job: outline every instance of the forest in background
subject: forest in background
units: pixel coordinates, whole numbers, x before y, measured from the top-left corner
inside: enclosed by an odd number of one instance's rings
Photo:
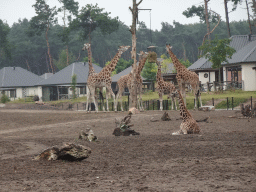
[[[178,22],[173,21],[173,23],[163,22],[161,30],[151,30],[142,22],[138,23],[137,34],[137,52],[141,51],[147,51],[147,47],[152,45],[157,46],[158,57],[166,53],[165,48],[166,43],[172,45],[174,54],[176,54],[179,59],[187,60],[191,63],[194,63],[198,58],[199,54],[198,49],[202,44],[203,39],[207,31],[207,25],[203,22],[187,25],[183,25]],[[49,63],[49,59],[47,53],[47,46],[44,32],[40,35],[28,35],[28,30],[31,22],[26,19],[22,19],[9,28],[9,32],[7,36],[11,52],[11,59],[1,54],[0,61],[0,69],[9,66],[18,66],[28,70],[36,74],[40,75],[51,71]],[[118,20],[118,28],[113,32],[109,33],[103,33],[101,27],[97,27],[90,33],[92,54],[94,62],[99,64],[102,67],[113,58],[117,51],[119,45],[131,45],[131,34],[128,27],[122,22]],[[51,53],[56,70],[56,72],[60,69],[66,66],[65,62],[66,54],[66,42],[63,41],[60,36],[64,27],[56,23],[52,24],[48,32],[48,38],[51,49]],[[83,29],[71,30],[69,34],[68,50],[70,59],[69,64],[76,61],[86,62],[87,52],[82,51],[83,44],[89,42],[88,36],[85,40],[81,38],[81,33]],[[230,22],[230,27],[231,35],[246,35],[250,33],[249,26],[247,21],[238,21],[234,22]],[[228,38],[227,27],[225,22],[222,20],[218,26],[211,35],[213,37],[217,34],[219,39]],[[124,67],[119,69],[118,72],[132,64],[130,51],[126,51],[122,56],[121,62]],[[211,28],[213,28],[217,23],[211,23]]]

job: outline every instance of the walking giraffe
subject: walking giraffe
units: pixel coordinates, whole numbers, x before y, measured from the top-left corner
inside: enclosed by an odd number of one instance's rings
[[[144,110],[142,102],[142,97],[141,99],[142,93],[142,85],[143,81],[141,75],[140,75],[147,59],[149,53],[141,51],[140,52],[138,55],[140,56],[139,61],[139,65],[138,65],[135,77],[136,77],[136,82],[138,97],[138,102],[140,110]],[[119,97],[121,101],[121,109],[123,112],[122,99],[122,94],[124,90],[127,87],[130,91],[131,87],[131,81],[132,75],[130,72],[129,74],[122,76],[117,82],[118,88],[118,92],[116,96],[116,104],[115,104],[117,107],[118,102]]]
[[[92,58],[91,45],[90,43],[86,43],[82,49],[83,51],[86,50],[87,50],[88,54],[88,58],[89,70],[88,77],[93,75],[94,73],[95,75],[95,71],[92,64]],[[101,93],[103,93],[103,87],[99,87]],[[105,107],[103,102],[103,111],[105,111]],[[89,111],[91,111],[91,105],[89,105]],[[97,88],[98,87],[95,87],[95,92]],[[91,99],[87,97],[87,100]],[[88,97],[88,94],[87,95]],[[96,101],[97,103],[97,100]]]
[[[163,96],[166,92],[168,94],[171,99],[172,103],[172,111],[175,103],[175,110],[177,110],[176,99],[174,95],[172,94],[176,89],[173,83],[164,81],[161,75],[161,65],[159,61],[157,61],[158,69],[156,77],[157,86],[156,87],[157,92],[158,90],[160,105],[160,109],[162,112],[163,108]]]
[[[178,97],[179,101],[180,114],[183,120],[180,126],[180,130],[176,132],[172,133],[172,135],[189,134],[198,134],[200,131],[199,125],[189,112],[186,107],[183,99],[181,94],[179,90],[177,90],[172,94],[176,97]]]
[[[114,104],[115,102],[115,95],[112,90],[111,85],[112,81],[111,76],[112,71],[115,69],[116,65],[122,54],[124,52],[129,49],[130,46],[120,46],[115,56],[108,65],[103,68],[99,73],[95,73],[89,76],[87,82],[88,87],[89,89],[87,98],[88,98],[92,97],[95,107],[96,112],[98,112],[98,105],[96,104],[95,97],[95,88],[97,87],[101,88],[102,87],[106,87],[106,95],[107,107],[107,111],[109,111],[108,98],[109,93],[111,94],[114,100]],[[86,111],[88,108],[88,99],[86,105]],[[116,112],[116,108],[115,106],[115,110]]]
[[[197,104],[198,98],[199,96],[201,108],[202,107],[201,94],[199,88],[199,79],[198,75],[194,72],[189,71],[177,58],[171,50],[172,47],[170,45],[166,45],[166,49],[168,52],[176,69],[177,73],[176,78],[178,82],[179,88],[181,90],[182,96],[183,96],[185,105],[186,105],[186,98],[185,85],[186,83],[190,84],[195,96],[195,102],[194,109],[197,108]]]

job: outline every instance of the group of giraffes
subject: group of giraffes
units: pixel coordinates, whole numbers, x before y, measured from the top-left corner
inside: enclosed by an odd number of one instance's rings
[[[199,79],[198,75],[194,72],[189,71],[177,58],[171,50],[172,47],[170,45],[166,45],[166,49],[170,56],[176,69],[177,73],[176,77],[178,84],[180,90],[176,89],[173,83],[164,81],[161,74],[161,65],[159,61],[157,61],[158,69],[156,79],[157,84],[156,89],[158,91],[160,103],[160,110],[163,110],[162,102],[163,100],[163,95],[167,93],[172,101],[172,110],[175,103],[175,109],[177,109],[176,102],[177,97],[179,101],[180,114],[183,119],[183,121],[180,126],[180,130],[172,135],[180,134],[197,133],[201,132],[200,131],[199,126],[188,111],[186,107],[186,99],[185,84],[190,84],[195,96],[195,104],[194,108],[195,108],[199,97],[201,106],[202,106],[201,96],[199,89]],[[91,46],[89,43],[85,43],[82,50],[87,50],[88,54],[89,72],[87,81],[88,91],[87,96],[86,111],[88,110],[89,100],[92,99],[94,103],[96,112],[98,112],[98,105],[95,98],[95,92],[98,87],[102,93],[103,87],[106,87],[106,95],[107,111],[109,111],[108,98],[109,94],[111,94],[114,100],[114,106],[116,112],[117,108],[118,99],[120,96],[122,102],[122,93],[127,86],[129,90],[131,86],[132,73],[122,76],[117,82],[119,90],[116,97],[112,90],[111,85],[112,82],[111,75],[115,68],[122,54],[130,48],[130,46],[120,46],[116,54],[109,64],[102,69],[99,73],[96,73],[92,65],[92,59]],[[141,51],[139,54],[139,64],[135,73],[137,87],[138,99],[138,103],[140,110],[143,110],[142,97],[141,99],[142,89],[142,81],[141,72],[143,68],[148,57],[149,53]],[[123,112],[123,107],[121,101],[121,109]],[[105,112],[105,108],[103,104],[103,109]]]
[[[122,76],[117,82],[118,88],[118,92],[115,97],[115,95],[112,90],[111,85],[112,82],[111,75],[115,68],[122,54],[130,48],[130,46],[120,46],[116,54],[109,64],[102,69],[99,73],[95,73],[95,71],[92,65],[92,59],[91,46],[89,43],[85,43],[82,50],[87,50],[88,54],[89,72],[87,81],[88,91],[87,97],[86,110],[88,109],[89,101],[91,98],[95,105],[95,109],[98,113],[98,105],[95,98],[95,91],[98,87],[102,93],[103,87],[106,87],[106,94],[107,112],[109,110],[108,98],[110,93],[114,100],[114,106],[116,112],[117,108],[118,99],[121,98],[121,109],[123,112],[122,99],[122,94],[126,86],[130,91],[131,85],[132,73]],[[200,100],[201,107],[202,105],[199,89],[199,79],[198,75],[194,72],[189,71],[185,66],[180,63],[180,62],[171,50],[172,47],[170,45],[166,45],[166,49],[170,56],[177,71],[176,77],[180,91],[185,103],[186,103],[186,99],[185,84],[189,83],[195,95],[195,109],[199,97]],[[160,103],[160,110],[163,110],[163,105],[162,103],[164,94],[168,94],[171,99],[172,103],[172,110],[175,104],[175,109],[177,109],[176,102],[176,97],[179,98],[174,93],[176,89],[173,83],[164,81],[164,80],[161,74],[161,65],[159,61],[157,61],[158,69],[156,79],[157,84],[156,89],[158,91]],[[142,80],[141,73],[149,54],[148,52],[140,51],[139,56],[139,62],[136,73],[136,79],[138,98],[138,106],[140,110],[143,110],[142,97],[141,99],[142,91]],[[103,104],[103,111],[105,111],[105,108]]]

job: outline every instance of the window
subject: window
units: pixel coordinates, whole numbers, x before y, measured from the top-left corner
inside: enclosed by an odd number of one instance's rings
[[[16,90],[10,90],[10,97],[15,98],[16,96]]]
[[[59,90],[59,94],[68,94],[68,88],[66,87],[60,87]]]
[[[80,94],[86,94],[86,87],[80,87]]]

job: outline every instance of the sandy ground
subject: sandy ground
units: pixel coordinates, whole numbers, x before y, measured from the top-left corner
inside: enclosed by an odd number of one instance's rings
[[[256,118],[251,119],[249,123],[247,119],[232,118],[228,116],[240,116],[236,111],[213,111],[209,112],[197,111],[190,111],[193,117],[198,120],[209,117],[209,122],[199,122],[202,134],[194,135],[171,136],[171,133],[177,131],[181,123],[178,111],[168,111],[172,121],[161,121],[162,111],[148,111],[132,116],[133,129],[140,132],[140,136],[116,137],[112,135],[115,126],[114,119],[124,117],[128,112],[86,113],[82,111],[42,110],[34,110],[16,109],[0,108],[0,191],[97,191],[144,191],[148,192],[167,191],[256,191]],[[33,157],[41,152],[45,148],[53,146],[60,146],[66,142],[75,142],[89,147],[93,150],[89,158],[79,162],[55,161],[32,161]],[[81,130],[85,130],[87,127],[91,127],[98,138],[98,142],[78,141],[78,136]],[[161,120],[156,122],[150,122],[151,117]]]

